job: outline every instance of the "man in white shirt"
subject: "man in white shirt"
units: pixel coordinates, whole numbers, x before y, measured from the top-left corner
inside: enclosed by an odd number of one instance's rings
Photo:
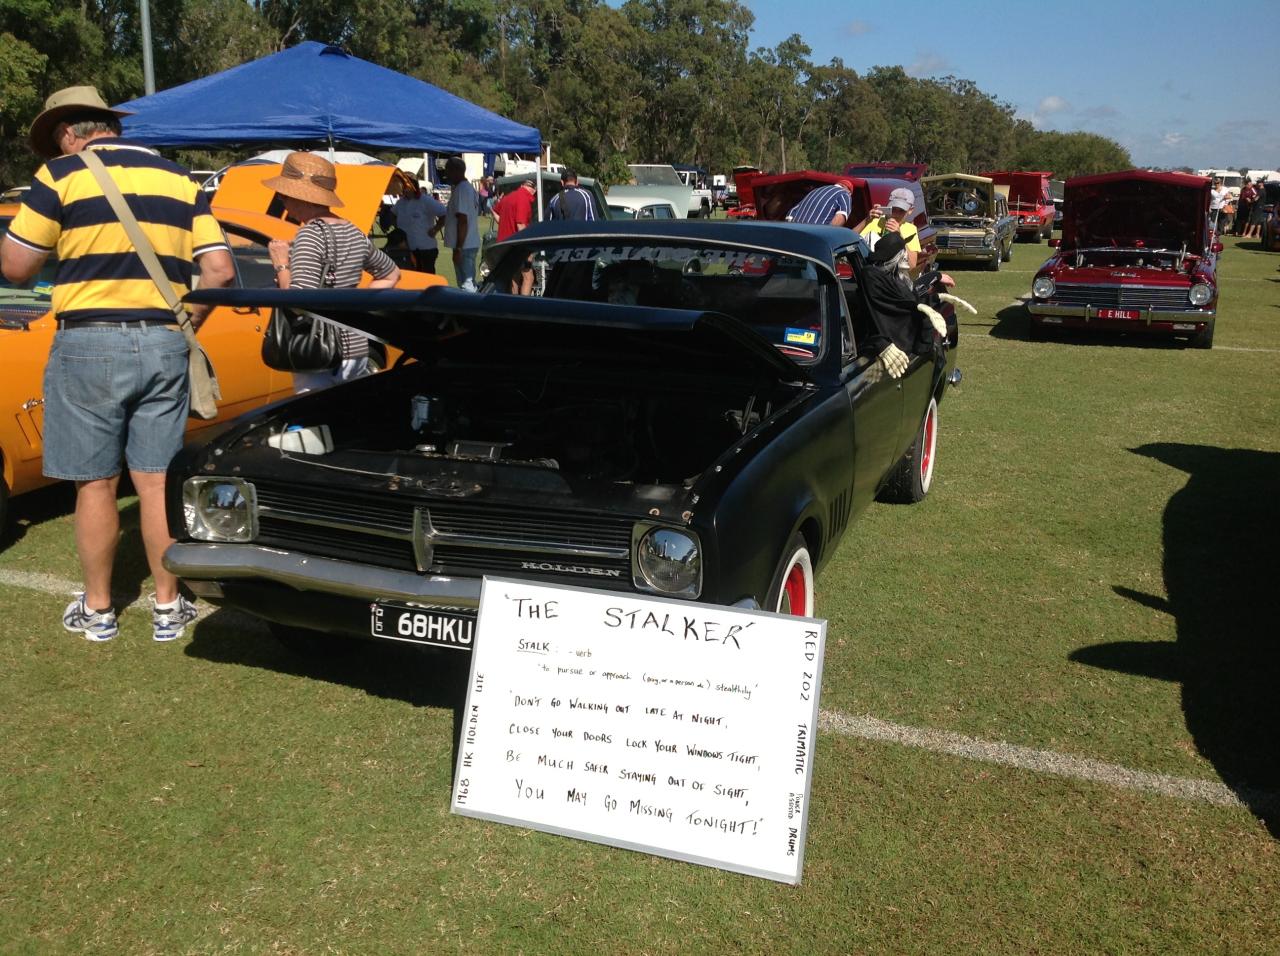
[[[447,207],[427,192],[419,190],[412,194],[403,196],[394,207],[394,214],[397,226],[404,231],[416,270],[434,274],[439,249],[436,238],[437,227],[446,215]]]
[[[469,291],[475,291],[476,259],[480,244],[479,216],[480,212],[478,195],[466,177],[466,163],[459,157],[453,157],[446,162],[445,177],[452,187],[445,218],[444,235],[445,246],[450,249],[458,286]]]

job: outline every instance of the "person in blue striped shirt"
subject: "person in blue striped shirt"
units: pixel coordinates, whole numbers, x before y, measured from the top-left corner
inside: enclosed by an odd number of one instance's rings
[[[577,174],[573,170],[565,169],[561,176],[562,191],[553,197],[548,207],[550,219],[557,220],[594,221],[600,217],[591,193],[579,185]]]
[[[851,214],[851,202],[852,182],[847,179],[841,179],[832,184],[815,189],[810,192],[787,213],[786,221],[800,223],[842,226],[847,223]]]

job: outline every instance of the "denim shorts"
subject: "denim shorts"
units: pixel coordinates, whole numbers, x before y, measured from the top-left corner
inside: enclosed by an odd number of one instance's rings
[[[188,413],[188,346],[180,329],[158,325],[141,327],[63,329],[56,332],[44,376],[43,474],[47,477],[81,481],[109,478],[120,473],[122,462],[138,472],[163,472],[183,443]]]

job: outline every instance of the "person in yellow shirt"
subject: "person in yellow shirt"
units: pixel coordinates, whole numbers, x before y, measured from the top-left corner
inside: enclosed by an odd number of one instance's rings
[[[905,242],[905,270],[915,275],[921,247],[916,226],[908,219],[914,209],[914,195],[910,189],[899,187],[890,192],[886,210],[878,205],[873,205],[867,216],[854,228],[873,249],[879,237],[889,232],[899,233]]]
[[[75,538],[85,583],[62,615],[65,629],[97,643],[115,638],[119,629],[111,595],[112,570],[119,537],[118,484],[126,464],[138,496],[143,545],[155,580],[152,621],[155,642],[173,642],[196,617],[196,607],[178,592],[178,579],[162,565],[162,554],[171,543],[165,509],[165,478],[169,461],[183,446],[189,404],[188,344],[166,299],[149,274],[83,155],[94,154],[122,194],[177,294],[185,294],[197,276],[203,289],[230,286],[236,275],[229,247],[204,195],[183,169],[142,145],[121,138],[120,117],[130,114],[108,106],[94,87],[80,86],[54,92],[30,126],[30,145],[44,160],[0,245],[0,272],[18,287],[32,281],[51,254],[59,261],[51,299],[57,327],[44,376],[43,474],[76,482]],[[198,329],[211,307],[190,306],[190,323]]]

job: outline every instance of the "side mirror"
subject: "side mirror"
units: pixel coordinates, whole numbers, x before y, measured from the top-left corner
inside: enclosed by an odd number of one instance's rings
[[[1061,238],[1051,238],[1048,242],[1048,247],[1058,248],[1061,244]]]
[[[1223,243],[1219,242],[1214,242],[1212,246],[1212,252],[1215,254],[1220,254],[1224,248]]]

